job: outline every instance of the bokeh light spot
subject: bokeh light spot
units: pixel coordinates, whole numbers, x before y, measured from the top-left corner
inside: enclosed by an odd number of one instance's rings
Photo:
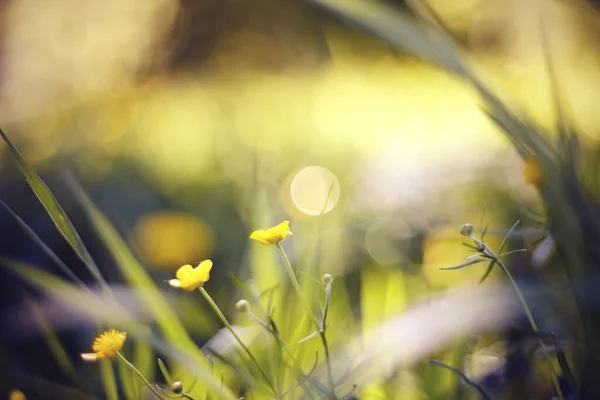
[[[325,168],[320,166],[311,166],[303,169],[293,178],[290,191],[292,200],[295,206],[302,212],[309,215],[320,215],[322,212],[327,213],[333,209],[339,200],[340,196],[340,186],[336,177],[332,172]]]
[[[137,223],[134,233],[136,242],[147,259],[155,266],[175,269],[184,264],[194,264],[209,257],[214,245],[214,241],[210,228],[202,221],[192,215],[183,213],[166,211],[146,215]]]

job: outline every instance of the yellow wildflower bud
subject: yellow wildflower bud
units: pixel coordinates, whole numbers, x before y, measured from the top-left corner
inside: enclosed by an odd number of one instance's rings
[[[112,329],[111,330],[104,332],[97,337],[94,342],[92,348],[94,352],[92,353],[84,353],[80,355],[84,361],[97,361],[103,359],[114,357],[118,351],[122,348],[127,336],[126,332],[122,332]]]
[[[283,221],[283,222],[274,227],[270,228],[266,230],[256,230],[250,235],[250,239],[255,240],[259,242],[264,245],[270,245],[277,244],[284,240],[288,235],[292,235],[292,233],[289,229],[289,221]]]
[[[212,268],[213,264],[211,260],[204,260],[195,268],[188,264],[180,267],[176,273],[176,279],[172,279],[168,281],[170,286],[181,289],[185,291],[192,291],[199,287],[203,286],[205,282],[209,280],[210,276],[210,271]]]
[[[523,172],[525,180],[529,185],[538,186],[543,178],[543,173],[542,166],[538,159],[534,157],[530,157],[525,163],[524,171]]]

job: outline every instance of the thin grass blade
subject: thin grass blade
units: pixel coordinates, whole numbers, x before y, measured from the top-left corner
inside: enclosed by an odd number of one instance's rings
[[[109,288],[76,230],[66,214],[52,193],[36,172],[27,162],[18,150],[12,143],[4,132],[0,128],[0,135],[7,145],[14,160],[33,191],[46,210],[51,219],[59,231],[74,250],[79,257],[85,264],[97,281],[106,288]]]
[[[158,358],[158,365],[160,370],[168,385],[172,385],[174,381],[166,366],[162,360],[163,359]]]
[[[427,360],[426,362],[429,364],[441,367],[451,371],[457,375],[468,385],[479,392],[481,396],[484,400],[491,400],[491,397],[484,391],[480,385],[473,381],[469,379],[466,375],[456,368],[450,366],[444,363],[434,360]]]

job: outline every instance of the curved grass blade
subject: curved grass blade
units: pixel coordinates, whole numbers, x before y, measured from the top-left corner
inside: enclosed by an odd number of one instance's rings
[[[410,52],[432,63],[445,68],[463,77],[469,76],[467,69],[457,55],[457,50],[444,35],[440,33],[437,27],[431,23],[425,24],[394,8],[386,6],[380,3],[368,1],[326,0],[310,0],[314,3],[336,14],[342,18],[362,28],[383,39],[393,46]]]
[[[158,359],[158,364],[159,368],[165,379],[165,380],[169,386],[173,384],[173,379],[166,366],[163,361],[159,358]]]
[[[14,160],[33,191],[46,210],[51,219],[57,228],[89,270],[92,275],[104,289],[110,290],[76,230],[64,211],[57,201],[53,194],[35,171],[27,162],[18,150],[12,143],[4,132],[0,128],[0,135],[7,145]]]
[[[82,287],[89,290],[85,284],[55,253],[35,232],[25,221],[21,218],[7,205],[0,199],[0,204],[18,223],[25,232],[46,254],[59,268],[63,273]]]
[[[116,379],[114,373],[113,364],[109,362],[103,362],[99,364],[102,380],[104,386],[105,394],[107,400],[119,400],[118,390],[117,385]]]
[[[193,357],[197,368],[204,374],[210,374],[208,363],[198,346],[194,343],[177,315],[171,308],[158,288],[143,266],[139,263],[115,228],[97,208],[72,176],[67,176],[67,182],[74,192],[91,222],[116,262],[116,264],[131,286],[139,290],[141,300],[146,304],[148,310],[153,316],[165,338],[171,344],[176,344],[186,350],[189,356]],[[221,389],[213,378],[210,383],[205,380],[206,389],[211,391],[216,395],[225,396],[229,399],[234,395],[225,388]]]
[[[468,385],[479,392],[481,396],[484,400],[491,400],[491,397],[475,382],[469,379],[466,375],[456,368],[450,366],[446,364],[439,361],[433,360],[427,360],[426,363],[444,368],[451,371],[457,375]]]
[[[4,264],[27,282],[60,302],[69,310],[74,312],[86,320],[91,320],[99,324],[108,324],[122,328],[134,337],[149,343],[159,352],[167,354],[185,368],[185,370],[195,374],[203,383],[205,389],[214,393],[218,399],[233,400],[238,399],[229,388],[220,386],[219,382],[215,379],[207,366],[206,359],[194,344],[189,341],[179,341],[168,338],[162,339],[153,335],[146,322],[141,321],[133,314],[119,306],[112,298],[104,298],[89,293],[66,281],[47,272],[22,263],[14,262],[7,260],[0,260]]]
[[[77,382],[77,376],[76,371],[64,347],[41,311],[40,308],[33,299],[26,295],[24,298],[25,303],[30,310],[32,315],[38,326],[49,348],[59,367],[65,375],[69,377],[73,382]]]
[[[479,281],[479,284],[483,283],[487,278],[493,269],[493,268],[496,263],[496,261],[495,260],[491,260],[488,266],[486,271],[482,277]]]

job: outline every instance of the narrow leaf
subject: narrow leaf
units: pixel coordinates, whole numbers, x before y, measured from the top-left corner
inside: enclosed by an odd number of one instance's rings
[[[59,231],[74,250],[79,257],[85,264],[97,281],[106,288],[108,287],[101,274],[76,230],[50,190],[31,166],[27,162],[18,150],[12,143],[4,132],[0,128],[0,135],[7,145],[14,160],[30,186],[39,200],[45,208],[48,214]]]
[[[10,207],[0,200],[0,204],[18,223],[25,232],[46,254],[59,268],[64,274],[84,288],[89,290],[85,284],[56,254],[50,247],[45,244],[45,243],[26,222],[17,215]]]
[[[28,296],[25,296],[25,302],[30,310],[33,317],[38,325],[43,336],[53,356],[63,373],[69,377],[74,382],[78,381],[76,371],[68,355],[66,350],[62,344],[38,306],[35,301]]]
[[[444,368],[451,371],[457,375],[468,385],[479,392],[481,396],[484,400],[491,400],[491,397],[484,391],[480,385],[473,381],[469,379],[466,375],[456,368],[450,366],[446,364],[439,361],[433,360],[427,360],[426,363]]]
[[[509,238],[517,226],[520,222],[521,221],[517,220],[510,229],[507,234],[504,238],[499,248],[498,253],[499,254],[501,254],[508,241]]]
[[[158,364],[159,368],[165,379],[165,380],[169,386],[173,384],[173,379],[166,366],[163,361],[159,358],[158,359]]]
[[[496,262],[495,260],[491,260],[486,271],[482,277],[479,282],[479,284],[483,283],[487,277],[488,277],[492,270]]]

